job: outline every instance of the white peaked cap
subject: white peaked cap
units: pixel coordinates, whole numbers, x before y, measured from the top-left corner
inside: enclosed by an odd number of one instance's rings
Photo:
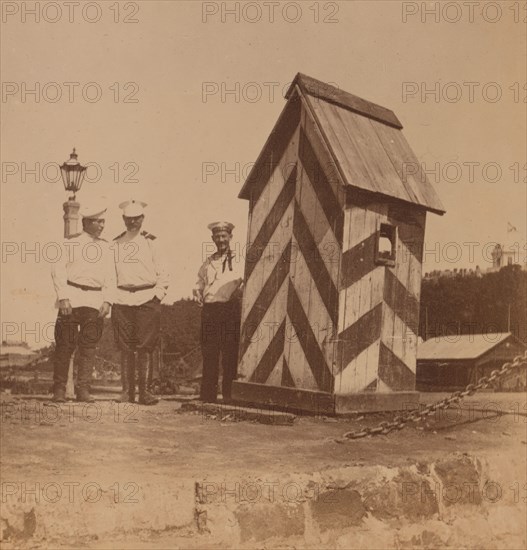
[[[229,233],[231,233],[235,226],[232,223],[224,221],[220,221],[222,222],[215,222],[211,223],[207,226],[209,230],[211,230],[213,233],[219,231],[226,231]]]
[[[123,215],[127,217],[135,217],[140,216],[144,214],[144,209],[147,205],[147,203],[141,201],[137,201],[133,199],[119,204],[119,208],[123,209]]]
[[[91,218],[96,219],[101,217],[107,211],[107,207],[103,203],[99,202],[97,203],[90,203],[81,205],[79,212],[83,218]]]

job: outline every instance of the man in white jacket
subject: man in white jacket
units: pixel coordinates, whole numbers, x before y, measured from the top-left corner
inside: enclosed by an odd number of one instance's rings
[[[123,390],[121,401],[135,402],[135,388],[136,354],[137,353],[139,404],[152,405],[159,401],[146,389],[146,379],[150,356],[159,339],[161,312],[161,301],[167,293],[169,278],[163,255],[155,236],[145,231],[141,231],[146,203],[134,200],[129,200],[118,205],[122,210],[126,230],[114,239],[114,255],[117,283],[112,314],[115,340],[121,352],[121,371]]]
[[[106,208],[99,206],[81,208],[83,231],[65,242],[64,250],[60,260],[52,265],[52,277],[57,297],[58,314],[55,326],[55,344],[53,402],[64,402],[70,360],[73,352],[77,347],[79,356],[78,373],[75,390],[77,401],[93,402],[93,398],[90,394],[90,382],[97,342],[101,339],[104,319],[110,311],[115,279],[111,252],[107,241],[100,237],[105,225],[105,216]]]

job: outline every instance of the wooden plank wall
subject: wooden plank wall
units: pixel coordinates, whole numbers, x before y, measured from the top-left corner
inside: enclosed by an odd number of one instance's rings
[[[421,285],[422,257],[426,215],[424,211],[405,206],[390,206],[388,213],[388,222],[397,227],[397,237],[396,260],[394,267],[386,267],[383,296],[384,302],[379,362],[379,377],[378,392],[389,391],[414,390],[415,385],[417,342],[419,319],[419,305]]]
[[[249,229],[249,244],[246,263],[245,290],[242,311],[242,333],[239,358],[239,381],[331,393],[333,389],[336,350],[335,335],[338,322],[338,288],[345,200],[343,186],[333,173],[335,168],[304,100],[291,103],[290,112],[285,113],[286,124],[279,129],[273,145],[265,154],[264,161],[271,163],[272,170],[267,178],[260,169],[255,175],[258,181],[252,184]]]
[[[415,381],[418,321],[421,280],[422,249],[424,234],[425,213],[412,208],[395,206],[389,202],[370,199],[355,195],[345,212],[343,249],[339,296],[339,339],[338,372],[335,379],[335,393],[346,394],[364,391],[388,392],[414,389]],[[375,261],[375,252],[381,223],[389,223],[397,227],[397,238],[395,266],[378,265]]]
[[[288,300],[288,319],[291,325],[291,338],[286,341],[286,360],[297,388],[332,392],[334,388],[334,371],[336,367],[336,329],[338,321],[338,285],[345,200],[343,187],[335,173],[335,166],[312,117],[307,104],[303,102],[298,155],[298,183],[295,195],[295,206],[293,236],[294,256],[291,263],[290,286]]]
[[[276,133],[265,151],[251,183],[250,214],[245,272],[245,288],[242,309],[242,325],[240,343],[238,377],[240,381],[263,383],[269,381],[280,384],[283,376],[288,380],[288,373],[283,373],[283,354],[285,337],[287,296],[289,276],[293,225],[294,199],[297,176],[297,159],[300,113],[301,105],[298,99],[289,101],[284,113],[283,132]]]
[[[335,381],[335,391],[341,395],[363,391],[376,391],[377,385],[384,293],[385,266],[376,265],[374,258],[379,224],[388,221],[388,204],[371,200],[359,200],[357,196],[354,202],[345,211],[343,250],[340,283],[339,326],[339,352],[338,361],[339,371]]]

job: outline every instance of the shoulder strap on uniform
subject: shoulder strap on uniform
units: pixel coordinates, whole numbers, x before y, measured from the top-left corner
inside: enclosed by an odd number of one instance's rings
[[[113,239],[114,241],[117,240],[122,237],[126,234],[126,231],[123,232]]]
[[[156,236],[146,231],[142,231],[141,234],[143,236],[147,239],[151,239],[152,240],[156,239]]]

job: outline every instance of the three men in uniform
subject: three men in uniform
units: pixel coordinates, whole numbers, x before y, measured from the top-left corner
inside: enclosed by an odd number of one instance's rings
[[[152,352],[159,340],[161,303],[167,292],[169,278],[163,255],[155,236],[142,230],[145,202],[130,200],[120,204],[126,230],[115,238],[111,247],[100,236],[105,224],[105,208],[85,208],[81,210],[83,231],[68,241],[69,255],[65,261],[54,264],[52,274],[59,309],[55,330],[56,350],[55,355],[53,401],[64,402],[70,357],[77,346],[79,355],[79,368],[76,387],[76,400],[92,402],[89,383],[97,344],[102,334],[103,320],[111,310],[115,341],[121,352],[122,401],[134,402],[136,390],[136,369],[140,404],[151,405],[159,401],[147,389],[147,374]],[[220,355],[223,369],[222,394],[224,402],[230,402],[232,381],[236,378],[238,346],[240,333],[241,290],[243,283],[243,266],[230,247],[234,225],[228,222],[216,222],[208,225],[217,249],[201,266],[193,293],[195,299],[202,307],[201,337],[203,361],[203,372],[200,399],[207,402],[216,402]]]

